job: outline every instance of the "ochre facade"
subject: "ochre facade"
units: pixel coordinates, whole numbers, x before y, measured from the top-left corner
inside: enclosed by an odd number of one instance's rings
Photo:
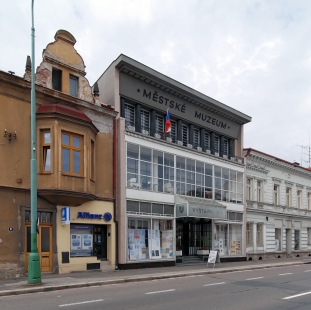
[[[56,33],[54,42],[49,44],[43,52],[43,60],[36,72],[36,123],[37,141],[36,145],[37,163],[38,213],[39,222],[38,249],[40,256],[42,272],[66,272],[88,269],[88,261],[96,264],[96,268],[115,268],[115,244],[113,160],[114,120],[117,114],[111,107],[99,102],[97,93],[92,93],[88,80],[84,77],[86,73],[83,60],[74,48],[75,40],[71,33],[61,30]],[[0,129],[3,133],[0,139],[0,168],[1,172],[0,187],[0,210],[1,214],[0,237],[0,278],[10,278],[24,275],[27,271],[27,260],[30,244],[28,232],[30,228],[30,123],[31,117],[30,106],[31,74],[30,59],[28,58],[24,77],[20,77],[0,71]],[[73,224],[62,225],[62,210],[65,206],[74,214],[81,207],[84,212],[105,214],[105,218],[95,221],[91,218],[80,220],[72,220],[76,227],[87,224],[89,228],[88,237],[93,236],[93,229],[107,233],[107,237],[103,235],[106,244],[90,242],[93,248],[89,250],[86,258],[79,257],[87,253],[77,251],[76,256],[71,256],[73,246],[69,239],[79,235],[71,231]],[[98,255],[102,248],[105,257]],[[72,87],[77,91],[73,96]],[[55,86],[55,80],[58,84],[58,91]],[[58,76],[53,76],[56,69]],[[66,143],[67,137],[72,142]]]

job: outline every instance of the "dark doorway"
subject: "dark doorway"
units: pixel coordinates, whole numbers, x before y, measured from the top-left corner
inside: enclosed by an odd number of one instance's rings
[[[186,218],[181,220],[177,220],[176,225],[176,235],[177,241],[176,239],[177,251],[179,247],[182,251],[182,255],[185,256],[193,255],[197,255],[197,250],[203,249],[206,250],[211,250],[212,246],[211,220],[207,221],[202,219],[196,220],[190,218]]]
[[[98,259],[105,260],[107,260],[107,226],[103,225],[94,225],[94,255],[96,255]]]

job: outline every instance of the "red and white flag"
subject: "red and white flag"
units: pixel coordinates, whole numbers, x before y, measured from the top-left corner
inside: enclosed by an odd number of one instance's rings
[[[164,136],[166,136],[170,131],[171,133],[171,127],[170,112],[168,107],[167,112],[166,118],[165,129]]]

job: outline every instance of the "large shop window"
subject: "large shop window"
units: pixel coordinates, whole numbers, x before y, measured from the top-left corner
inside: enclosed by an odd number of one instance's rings
[[[155,259],[169,259],[174,257],[173,220],[161,219],[156,219],[134,218],[128,217],[128,260],[131,261]]]
[[[70,227],[70,255],[71,257],[92,256],[93,254],[93,225],[75,225],[71,224]]]
[[[226,255],[237,255],[237,256],[242,254],[242,225],[238,224],[216,224],[216,231],[214,237],[214,248],[219,251],[219,252],[221,256]]]
[[[226,168],[211,165],[206,163],[160,151],[151,149],[131,143],[127,143],[127,187],[137,189],[141,189],[171,194],[176,194],[236,203],[243,203],[243,173]]]
[[[67,174],[79,176],[83,175],[83,137],[75,134],[66,132],[62,132],[62,172]]]

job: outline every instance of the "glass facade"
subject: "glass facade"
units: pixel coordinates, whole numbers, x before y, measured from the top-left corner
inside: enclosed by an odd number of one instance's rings
[[[127,187],[131,188],[147,190],[157,192],[182,195],[216,200],[237,203],[243,203],[243,173],[230,169],[184,157],[160,151],[130,143],[127,143]]]

